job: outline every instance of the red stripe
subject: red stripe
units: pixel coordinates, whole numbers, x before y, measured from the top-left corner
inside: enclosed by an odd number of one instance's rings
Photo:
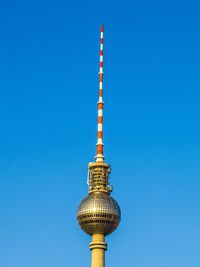
[[[97,145],[97,154],[102,154],[103,156],[103,146],[101,145]]]
[[[98,138],[101,139],[103,138],[103,132],[102,131],[98,131]]]
[[[103,62],[100,62],[100,67],[103,67]]]
[[[104,56],[103,55],[103,50],[100,50],[100,55]]]
[[[100,44],[103,44],[103,38],[100,38]]]
[[[103,116],[98,116],[98,124],[101,123],[103,123]]]
[[[102,33],[104,31],[104,27],[105,26],[101,25],[100,30]]]
[[[99,102],[101,103],[98,103],[98,107],[99,111],[101,109],[103,109],[103,103]]]

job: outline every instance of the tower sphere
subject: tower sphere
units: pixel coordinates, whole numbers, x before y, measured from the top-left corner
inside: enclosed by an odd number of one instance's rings
[[[121,215],[119,206],[116,200],[106,193],[102,192],[95,192],[90,194],[82,201],[78,209],[77,216],[78,221],[83,231],[90,235],[97,234],[102,234],[107,235],[111,233],[116,229],[119,224]]]

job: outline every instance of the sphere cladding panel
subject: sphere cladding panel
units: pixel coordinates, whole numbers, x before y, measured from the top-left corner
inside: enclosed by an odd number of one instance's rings
[[[113,232],[117,227],[120,221],[121,214],[119,206],[117,202],[111,196],[106,193],[100,192],[95,192],[86,197],[81,203],[79,207],[77,215],[78,221],[82,229],[82,230],[91,235],[95,233],[101,233],[107,235]]]

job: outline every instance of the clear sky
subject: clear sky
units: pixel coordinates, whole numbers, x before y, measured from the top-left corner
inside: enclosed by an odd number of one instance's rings
[[[106,255],[106,267],[114,267],[200,267],[200,64],[200,1],[126,1],[77,1],[47,0],[11,1],[7,0],[0,3],[0,260],[0,267],[69,267],[90,266],[89,237],[80,230],[76,220],[76,211],[80,202],[87,193],[87,163],[93,159],[95,153],[97,109],[99,52],[99,29],[102,22],[105,27],[104,88],[105,116],[104,139],[106,160],[112,165],[111,183],[114,187],[113,195],[119,202],[122,212],[122,221],[117,231],[107,238],[108,248]]]

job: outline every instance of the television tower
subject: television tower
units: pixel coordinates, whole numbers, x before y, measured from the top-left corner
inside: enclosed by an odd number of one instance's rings
[[[111,171],[110,165],[104,162],[103,145],[103,74],[103,50],[104,38],[103,40],[104,28],[101,24],[100,31],[100,60],[99,83],[99,99],[97,104],[98,106],[98,125],[96,151],[95,162],[90,162],[88,165],[88,188],[89,190],[88,195],[81,203],[78,209],[77,216],[78,221],[80,226],[83,231],[92,236],[92,241],[89,246],[91,251],[91,267],[105,267],[105,252],[107,249],[107,245],[105,242],[105,236],[112,233],[118,226],[121,218],[120,208],[116,200],[110,196],[112,189],[109,183],[109,175]]]

